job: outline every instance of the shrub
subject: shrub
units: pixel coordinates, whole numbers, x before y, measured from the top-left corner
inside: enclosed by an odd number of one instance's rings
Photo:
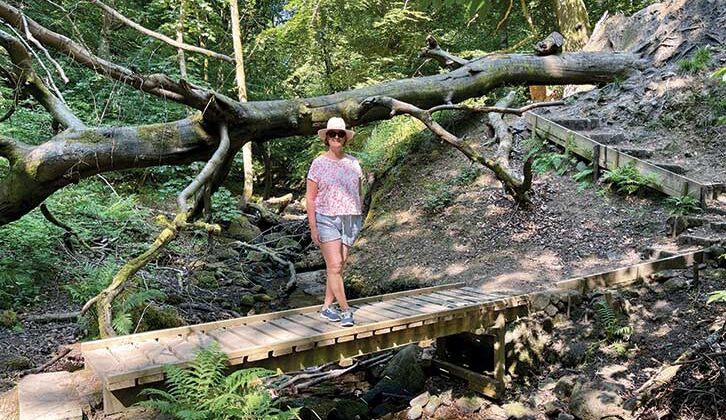
[[[207,420],[230,419],[253,420],[261,419],[280,420],[297,418],[297,409],[283,410],[276,407],[271,394],[263,385],[261,379],[275,373],[266,369],[254,368],[237,371],[225,377],[224,372],[228,357],[217,348],[213,346],[200,351],[187,369],[172,367],[166,367],[167,378],[166,383],[167,391],[152,388],[142,391],[142,395],[150,396],[151,400],[139,404],[156,409],[175,418]]]
[[[601,180],[610,188],[614,188],[619,192],[629,194],[633,194],[652,183],[656,182],[654,175],[644,176],[633,166],[629,164],[610,170],[606,170]]]
[[[702,47],[697,49],[693,56],[689,59],[683,59],[678,61],[677,63],[679,70],[685,73],[696,73],[705,69],[710,64],[712,59],[710,50],[706,47]]]
[[[691,196],[687,195],[679,196],[669,197],[666,201],[666,205],[668,208],[670,214],[676,216],[682,216],[694,213],[701,211],[700,202],[696,199]]]

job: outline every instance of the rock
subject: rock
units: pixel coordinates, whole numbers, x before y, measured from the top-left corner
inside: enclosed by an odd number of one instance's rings
[[[454,403],[455,406],[466,413],[473,413],[479,410],[486,401],[482,398],[477,396],[473,396],[467,397],[466,396],[457,399]]]
[[[600,389],[595,385],[588,383],[582,384],[578,383],[572,389],[569,407],[572,414],[576,417],[583,420],[598,420],[604,417],[627,419],[633,419],[630,413],[622,408],[623,400],[617,393],[609,390]]]
[[[240,255],[238,251],[233,248],[229,246],[215,246],[213,252],[213,253],[218,259],[223,260],[238,260]]]
[[[555,315],[559,312],[558,308],[554,305],[548,305],[545,309],[545,313],[549,316],[551,317]]]
[[[423,408],[420,406],[415,406],[413,407],[412,407],[408,410],[406,418],[409,420],[413,420],[417,419],[421,417],[423,413]]]
[[[253,306],[255,302],[255,300],[254,295],[250,294],[246,294],[241,297],[240,298],[240,305],[245,306]]]
[[[297,287],[307,294],[313,296],[323,296],[325,292],[326,276],[325,270],[319,270],[315,271],[305,272],[297,274]]]
[[[547,293],[538,293],[530,298],[530,302],[533,310],[536,311],[541,311],[545,309],[550,303],[550,295]]]
[[[215,273],[212,271],[200,270],[196,270],[192,275],[192,279],[195,284],[203,287],[210,288],[214,288],[218,286]]]
[[[561,414],[560,412],[556,419],[559,420],[573,420],[576,418],[572,415],[567,413],[562,412]]]
[[[425,376],[422,368],[420,364],[420,357],[421,349],[415,345],[409,345],[400,350],[388,363],[383,371],[381,380],[370,390],[362,397],[371,407],[375,405],[381,400],[383,393],[399,395],[415,395],[423,390],[425,381]],[[374,408],[373,413],[378,412]]]
[[[508,419],[506,411],[498,405],[494,404],[489,404],[482,407],[479,412],[480,417],[489,420],[504,420]]]
[[[537,416],[537,412],[531,408],[526,406],[519,402],[512,402],[514,403],[503,404],[502,407],[506,414],[508,419],[535,419]]]
[[[664,290],[667,292],[675,292],[675,291],[688,288],[688,280],[684,278],[676,277],[677,278],[672,278],[663,283]]]
[[[554,391],[556,395],[560,398],[569,398],[571,394],[572,390],[574,386],[578,381],[579,377],[575,375],[567,375],[560,378],[555,386]]]
[[[677,276],[681,274],[682,270],[674,269],[669,270],[665,270],[654,273],[651,275],[651,279],[660,283]]]
[[[272,297],[269,296],[269,295],[261,293],[259,293],[253,295],[253,299],[258,302],[268,302],[272,301]]]
[[[256,238],[261,234],[261,230],[256,226],[250,222],[248,218],[242,215],[231,222],[227,230],[227,234],[232,237],[241,241],[250,242]]]
[[[32,365],[31,359],[25,356],[21,355],[12,355],[0,361],[0,368],[4,368],[10,370],[22,370],[30,368]]]
[[[452,392],[451,390],[447,390],[439,395],[440,400],[443,405],[448,406],[452,405],[454,401],[453,399]]]
[[[267,256],[266,254],[258,251],[249,251],[246,255],[246,259],[247,259],[254,262],[259,262],[264,261]]]
[[[300,250],[301,247],[298,241],[292,238],[286,237],[282,237],[284,238],[279,239],[276,244],[275,247],[276,249],[287,248],[291,248],[295,250]]]
[[[427,391],[412,399],[409,404],[412,408],[417,406],[422,407],[428,403],[430,396],[429,392]]]
[[[438,408],[441,404],[441,400],[438,396],[434,395],[429,400],[423,409],[424,413],[425,413],[430,416],[434,414],[434,413]]]
[[[328,414],[327,419],[332,420],[359,420],[368,419],[368,407],[364,402],[355,400],[343,399],[337,401],[333,410]]]
[[[572,368],[576,367],[581,364],[585,360],[587,352],[587,347],[584,343],[580,342],[573,342],[563,350],[563,354],[561,356],[561,362],[564,367]]]

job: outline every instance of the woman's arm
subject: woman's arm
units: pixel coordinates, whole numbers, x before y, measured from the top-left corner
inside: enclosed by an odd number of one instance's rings
[[[318,193],[318,187],[317,183],[307,178],[306,185],[306,208],[309,225],[311,232],[311,237],[316,246],[319,246],[320,244],[319,234],[317,228],[315,214],[315,200]]]

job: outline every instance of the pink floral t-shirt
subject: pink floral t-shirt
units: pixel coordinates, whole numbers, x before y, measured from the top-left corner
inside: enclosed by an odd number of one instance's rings
[[[315,200],[315,212],[328,216],[347,215],[361,215],[362,211],[359,182],[363,175],[360,165],[357,159],[347,154],[339,160],[334,160],[322,154],[312,162],[307,178],[316,183],[318,188],[318,193]]]

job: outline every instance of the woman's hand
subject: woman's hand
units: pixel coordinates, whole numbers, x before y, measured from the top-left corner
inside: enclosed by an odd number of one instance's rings
[[[319,247],[321,244],[319,233],[316,227],[311,227],[311,238],[314,244]]]

